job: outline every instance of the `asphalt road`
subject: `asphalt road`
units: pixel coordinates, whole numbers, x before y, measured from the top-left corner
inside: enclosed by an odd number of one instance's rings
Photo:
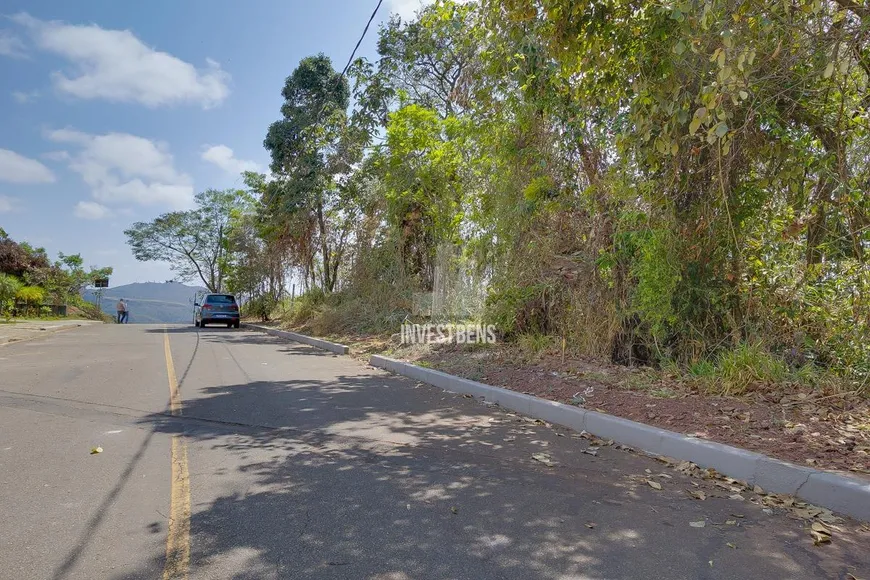
[[[481,403],[372,369],[356,361],[251,332],[211,328],[106,325],[80,328],[0,349],[0,579],[307,578],[387,580],[436,579],[506,579],[833,578],[870,578],[869,536],[843,529],[830,545],[814,546],[804,523],[745,502],[712,495],[703,502],[688,496],[693,481],[653,460],[605,446],[594,456],[582,452],[590,444],[569,431],[543,426]],[[531,456],[545,452],[557,465],[548,467]],[[662,483],[661,492],[646,484],[648,478]]]

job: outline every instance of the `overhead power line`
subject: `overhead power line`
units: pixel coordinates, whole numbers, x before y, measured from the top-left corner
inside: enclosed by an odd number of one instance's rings
[[[340,78],[344,78],[343,77],[350,66],[355,56],[356,52],[361,44],[367,33],[371,24],[376,16],[377,13],[382,4],[383,0],[379,0],[367,23],[348,60],[344,68],[341,73]]]

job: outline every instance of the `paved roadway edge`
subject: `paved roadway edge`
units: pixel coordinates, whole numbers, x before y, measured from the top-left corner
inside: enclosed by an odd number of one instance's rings
[[[692,437],[603,413],[588,410],[496,387],[375,354],[370,359],[370,365],[453,392],[475,396],[503,407],[526,415],[578,431],[586,431],[598,437],[636,448],[653,455],[670,457],[683,461],[690,461],[704,468],[713,468],[724,475],[759,486],[768,491],[794,495],[808,502],[866,521],[870,521],[870,483],[846,476],[801,466],[735,447]]]
[[[0,342],[0,348],[7,346],[31,341],[50,336],[58,333],[92,325],[104,324],[103,322],[97,321],[86,321],[83,323],[64,323],[51,328],[40,331],[32,336],[5,342]]]
[[[246,327],[279,337],[284,338],[312,346],[338,354],[348,354],[350,350],[348,346],[315,338],[289,331],[280,330],[249,323],[244,323]]]
[[[808,502],[866,521],[870,521],[870,483],[852,477],[805,467],[727,445],[692,437],[603,413],[588,410],[488,385],[379,355],[372,355],[370,365],[453,392],[471,395],[523,414],[578,431],[586,431],[596,436],[639,449],[647,453],[692,462],[704,468],[712,468],[725,475],[773,492],[794,495]],[[349,347],[288,331],[247,324],[250,328],[341,354],[348,354]]]

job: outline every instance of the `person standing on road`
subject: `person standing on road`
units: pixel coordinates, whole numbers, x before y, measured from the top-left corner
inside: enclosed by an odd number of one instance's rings
[[[126,316],[126,305],[123,298],[119,300],[116,306],[117,316],[117,321],[119,324],[124,323]]]
[[[124,302],[124,309],[123,320],[125,324],[129,322],[129,318],[130,310],[129,305],[130,304],[125,301]]]

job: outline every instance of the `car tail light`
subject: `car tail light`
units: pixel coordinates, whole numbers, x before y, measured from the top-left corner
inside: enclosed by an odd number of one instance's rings
[[[202,307],[203,310],[209,310],[213,307],[212,306],[208,304],[204,304]]]
[[[237,304],[233,304],[229,306],[230,311],[236,312],[240,309],[239,308]]]

